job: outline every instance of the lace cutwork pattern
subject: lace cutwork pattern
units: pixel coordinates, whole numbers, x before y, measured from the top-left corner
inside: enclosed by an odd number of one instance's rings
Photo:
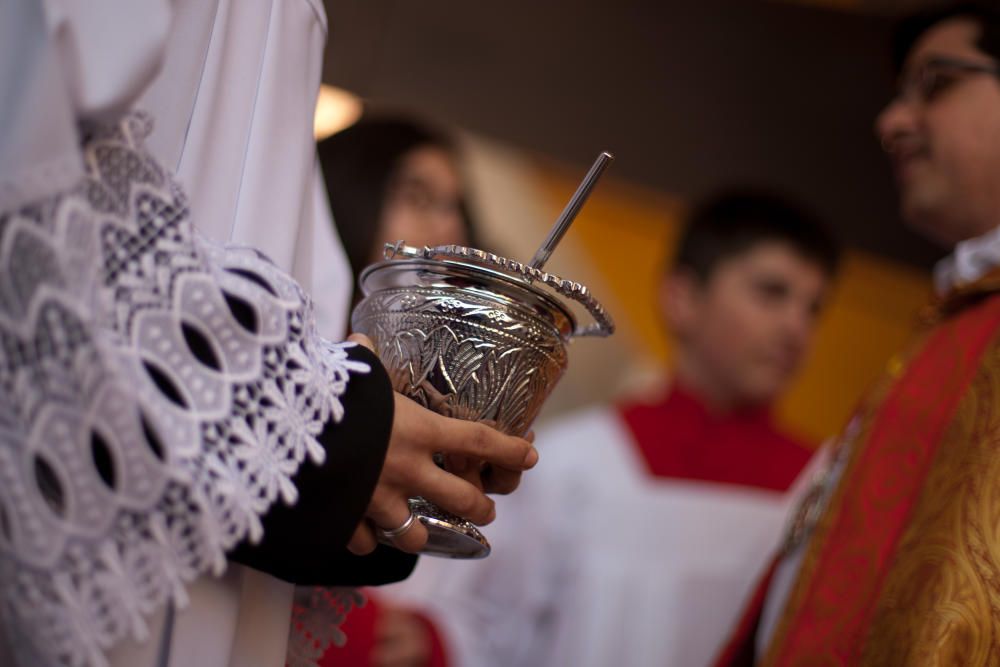
[[[365,599],[357,589],[336,588],[330,589],[313,587],[296,589],[295,601],[292,608],[291,633],[286,662],[286,667],[315,667],[331,645],[343,646],[347,639],[339,626],[351,610],[364,605]]]
[[[75,189],[0,216],[0,612],[10,640],[23,665],[106,665],[105,650],[124,637],[147,638],[146,616],[169,599],[183,607],[186,583],[205,573],[222,573],[226,551],[242,540],[262,538],[261,517],[275,501],[296,502],[295,473],[306,460],[321,464],[325,452],[316,439],[328,419],[339,420],[350,373],[369,372],[368,365],[350,360],[343,345],[332,344],[315,335],[309,300],[296,283],[253,250],[215,247],[194,235],[184,195],[141,145],[152,123],[137,113],[113,128],[93,132],[85,143],[86,176]],[[347,609],[351,602],[329,600],[327,608]]]

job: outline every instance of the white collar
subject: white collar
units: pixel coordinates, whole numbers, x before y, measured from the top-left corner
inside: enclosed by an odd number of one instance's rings
[[[938,262],[934,270],[934,278],[935,288],[939,295],[943,295],[955,288],[975,281],[996,267],[1000,266],[1000,226],[983,235],[962,241],[956,245],[952,253]]]

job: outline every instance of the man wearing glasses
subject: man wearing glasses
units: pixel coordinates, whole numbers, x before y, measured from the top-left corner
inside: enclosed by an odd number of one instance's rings
[[[828,453],[829,463],[803,501],[770,577],[763,583],[717,665],[922,665],[974,667],[1000,664],[1000,76],[1000,13],[992,8],[963,5],[906,20],[900,27],[894,47],[901,81],[898,94],[877,119],[876,132],[895,169],[903,217],[912,227],[953,251],[934,272],[938,297],[915,344],[895,360]]]

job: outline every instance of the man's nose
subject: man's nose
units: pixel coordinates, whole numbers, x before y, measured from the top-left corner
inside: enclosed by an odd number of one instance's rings
[[[875,122],[875,134],[885,152],[890,154],[893,149],[893,142],[896,138],[912,131],[915,123],[915,112],[910,102],[901,98],[895,98],[877,115]]]

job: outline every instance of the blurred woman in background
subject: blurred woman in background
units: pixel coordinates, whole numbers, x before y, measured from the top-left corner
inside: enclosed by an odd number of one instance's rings
[[[458,168],[455,148],[447,137],[416,122],[402,118],[365,118],[355,125],[319,143],[319,154],[332,213],[355,278],[365,266],[382,259],[384,243],[402,240],[413,246],[453,244],[474,245],[472,227],[464,192],[465,187]]]

